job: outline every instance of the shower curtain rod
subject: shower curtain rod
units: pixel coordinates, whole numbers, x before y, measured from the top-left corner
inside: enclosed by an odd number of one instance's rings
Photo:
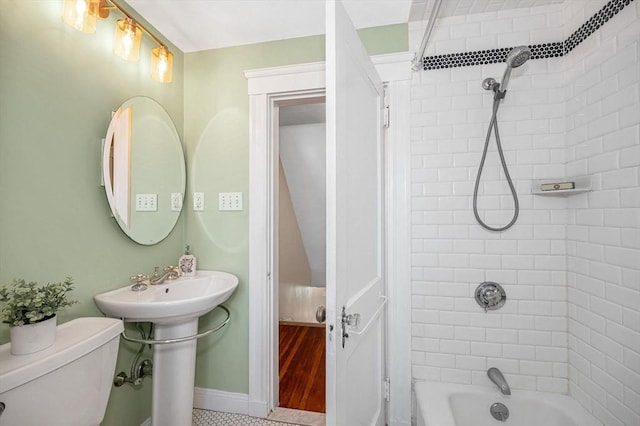
[[[414,57],[412,61],[412,70],[417,71],[423,68],[423,58],[430,36],[441,6],[442,0],[435,0],[432,11],[419,48]]]

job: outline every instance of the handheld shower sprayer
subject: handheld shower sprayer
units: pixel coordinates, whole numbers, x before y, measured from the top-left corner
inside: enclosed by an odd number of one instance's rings
[[[487,78],[483,80],[482,87],[486,90],[494,91],[493,111],[485,141],[484,148],[476,179],[473,197],[473,209],[474,215],[479,224],[484,228],[491,231],[502,231],[507,229],[514,225],[519,214],[519,203],[516,191],[507,167],[502,148],[498,129],[497,112],[501,101],[505,96],[512,69],[522,65],[531,58],[532,54],[531,50],[526,46],[519,46],[511,50],[506,57],[505,61],[507,65],[500,84],[493,78]],[[493,227],[486,224],[480,217],[478,211],[478,195],[480,180],[487,154],[490,138],[492,131],[495,133],[497,149],[505,176],[514,201],[514,211],[512,219],[507,225],[500,227]]]
[[[499,83],[493,78],[486,78],[482,83],[482,87],[486,90],[492,90],[499,99],[504,98],[512,70],[522,65],[531,58],[532,54],[531,50],[526,46],[519,46],[512,49],[508,54],[505,60],[506,66],[501,82]]]
[[[531,50],[526,46],[518,46],[510,51],[505,61],[507,65],[502,78],[499,88],[501,92],[505,92],[507,88],[512,69],[518,67],[522,65],[528,60],[529,60],[532,54]]]

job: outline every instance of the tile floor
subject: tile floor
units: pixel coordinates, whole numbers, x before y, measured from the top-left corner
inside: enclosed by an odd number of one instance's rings
[[[271,414],[268,419],[256,418],[238,414],[226,413],[197,409],[193,409],[193,426],[293,426],[325,426],[325,414],[280,408],[276,408]]]

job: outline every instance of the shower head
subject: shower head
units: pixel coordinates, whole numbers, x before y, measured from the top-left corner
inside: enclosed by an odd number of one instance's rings
[[[528,60],[529,60],[532,54],[530,49],[526,46],[519,46],[512,49],[508,54],[505,61],[507,66],[503,75],[499,90],[503,93],[505,92],[507,87],[512,69],[518,67],[522,65]]]
[[[515,68],[520,66],[526,62],[530,58],[532,54],[530,49],[526,46],[521,46],[514,48],[509,52],[505,61],[508,67]]]

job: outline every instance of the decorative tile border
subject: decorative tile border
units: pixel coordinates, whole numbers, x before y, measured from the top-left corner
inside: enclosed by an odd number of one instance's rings
[[[630,3],[635,0],[611,0],[577,30],[563,42],[558,42],[528,45],[532,52],[532,59],[539,59],[564,56],[572,50]],[[479,65],[504,62],[508,53],[513,47],[477,51],[428,56],[423,58],[423,70],[429,70]]]

